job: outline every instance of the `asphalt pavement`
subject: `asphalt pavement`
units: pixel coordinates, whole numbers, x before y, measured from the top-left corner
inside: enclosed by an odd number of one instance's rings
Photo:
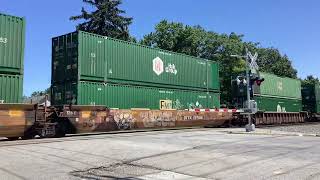
[[[0,141],[0,179],[22,179],[99,179],[177,179],[181,180],[194,179],[285,179],[291,180],[298,179],[320,179],[320,138],[315,136],[298,136],[282,133],[265,133],[271,130],[259,130],[255,133],[244,133],[242,129],[190,129],[186,130],[178,130],[143,132],[69,137],[61,139],[32,140],[16,142]]]

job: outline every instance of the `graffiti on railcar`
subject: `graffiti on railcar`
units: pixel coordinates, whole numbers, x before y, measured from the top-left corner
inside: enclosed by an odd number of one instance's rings
[[[84,128],[88,128],[86,127],[91,128],[95,128],[95,124],[96,124],[95,120],[89,119],[88,120],[84,120],[83,125]]]
[[[146,112],[141,112],[140,114],[140,118],[142,119],[144,127],[148,128],[163,127],[174,127],[176,124],[176,114],[170,111],[150,111]]]
[[[115,113],[114,117],[114,121],[116,124],[119,130],[129,130],[133,128],[134,126],[135,119],[133,117],[131,112],[118,112],[120,113]]]

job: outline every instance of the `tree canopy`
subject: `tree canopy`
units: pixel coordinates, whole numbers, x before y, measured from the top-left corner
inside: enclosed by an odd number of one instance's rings
[[[231,101],[230,87],[231,77],[245,70],[245,63],[244,59],[230,56],[233,55],[244,55],[246,47],[253,51],[259,52],[259,56],[257,62],[262,71],[273,73],[280,76],[295,78],[297,77],[297,71],[294,69],[290,60],[286,55],[281,55],[277,49],[273,48],[264,48],[260,47],[259,43],[246,42],[242,39],[245,36],[234,33],[226,34],[220,34],[211,31],[207,31],[200,26],[189,26],[181,23],[171,22],[164,20],[155,26],[155,31],[144,36],[140,43],[150,46],[186,54],[189,55],[216,61],[220,63],[221,91],[221,97],[223,104]]]
[[[31,97],[35,97],[39,96],[50,95],[50,90],[52,89],[48,88],[43,91],[36,91],[31,94]]]
[[[312,76],[314,75],[309,75],[304,79],[302,80],[302,84],[305,85],[312,85],[319,84],[320,82],[320,80],[316,77]]]
[[[124,40],[133,40],[129,33],[129,26],[132,22],[132,18],[123,16],[125,11],[120,9],[119,6],[122,2],[121,0],[83,0],[84,3],[91,6],[94,10],[91,12],[88,11],[83,7],[81,11],[81,15],[71,17],[70,20],[76,21],[80,20],[85,21],[77,25],[77,30],[80,30],[101,35]]]

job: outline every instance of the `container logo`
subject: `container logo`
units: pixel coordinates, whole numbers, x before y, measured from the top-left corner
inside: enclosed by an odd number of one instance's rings
[[[0,43],[2,43],[6,44],[8,41],[8,39],[3,37],[0,37]]]
[[[164,71],[164,64],[161,58],[158,57],[154,59],[153,62],[153,70],[158,76],[162,74]]]
[[[175,74],[176,75],[178,73],[176,68],[175,65],[176,64],[173,64],[169,63],[167,67],[166,66],[165,71],[168,73]]]
[[[160,110],[166,110],[174,108],[173,107],[172,105],[173,105],[172,101],[170,100],[160,100]]]
[[[277,112],[286,112],[286,108],[285,107],[281,107],[281,105],[279,103],[277,106]]]

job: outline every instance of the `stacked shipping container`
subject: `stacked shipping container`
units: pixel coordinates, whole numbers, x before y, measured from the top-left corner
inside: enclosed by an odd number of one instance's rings
[[[257,101],[259,110],[265,111],[282,112],[298,112],[302,111],[301,83],[301,81],[296,79],[280,77],[272,74],[264,73],[260,73],[260,76],[265,79],[261,86],[253,86],[254,92],[254,99]]]
[[[210,108],[219,107],[219,79],[218,64],[214,62],[189,56],[152,48],[133,43],[117,40],[80,31],[53,38],[52,51],[52,102],[57,105],[62,104],[87,104],[106,105],[112,108],[119,108],[123,109],[132,108],[143,108],[160,109],[159,100],[167,100],[171,101],[172,108],[179,109],[193,107]]]
[[[0,103],[20,103],[22,100],[22,94],[23,68],[24,56],[25,34],[25,19],[23,18],[2,14],[0,12]]]

